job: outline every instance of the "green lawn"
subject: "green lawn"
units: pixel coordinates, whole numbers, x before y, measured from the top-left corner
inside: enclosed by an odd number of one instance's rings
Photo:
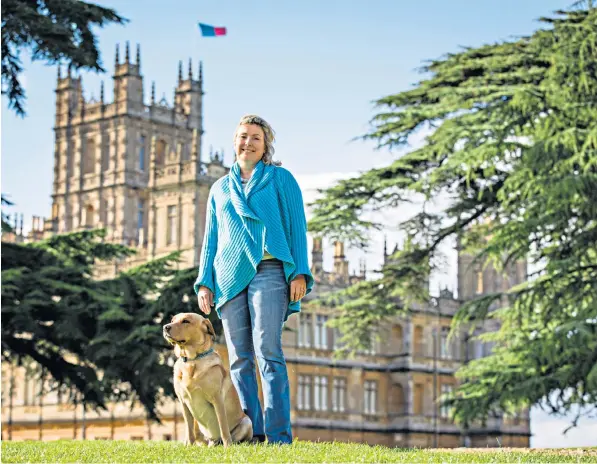
[[[226,449],[219,447],[212,448],[186,447],[180,443],[170,442],[90,441],[70,441],[32,442],[2,442],[2,463],[27,462],[84,462],[103,463],[107,462],[126,463],[154,462],[161,463],[186,462],[274,462],[278,463],[353,462],[426,462],[456,463],[465,462],[593,462],[597,462],[597,448],[554,450],[482,449],[440,450],[394,449],[378,446],[374,447],[358,444],[334,443],[317,443],[297,441],[291,446],[236,445]]]

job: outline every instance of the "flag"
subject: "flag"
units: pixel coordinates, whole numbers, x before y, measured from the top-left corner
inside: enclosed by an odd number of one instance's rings
[[[226,28],[224,27],[216,27],[200,23],[199,22],[199,26],[201,30],[202,36],[207,37],[219,36],[223,36],[226,35]]]

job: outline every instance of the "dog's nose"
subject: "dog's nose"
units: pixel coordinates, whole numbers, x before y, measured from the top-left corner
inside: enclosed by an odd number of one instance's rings
[[[169,333],[171,328],[171,325],[169,324],[164,326],[164,330]]]

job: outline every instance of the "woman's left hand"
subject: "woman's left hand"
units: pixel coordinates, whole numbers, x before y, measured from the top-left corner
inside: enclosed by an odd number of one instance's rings
[[[292,302],[298,301],[304,297],[306,293],[306,280],[304,275],[300,274],[291,281],[290,286],[290,298]]]

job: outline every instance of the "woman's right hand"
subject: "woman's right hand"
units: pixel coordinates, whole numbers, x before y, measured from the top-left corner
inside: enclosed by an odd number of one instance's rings
[[[204,314],[209,315],[211,311],[211,308],[213,304],[213,292],[208,288],[204,286],[200,286],[197,295],[199,308]]]

